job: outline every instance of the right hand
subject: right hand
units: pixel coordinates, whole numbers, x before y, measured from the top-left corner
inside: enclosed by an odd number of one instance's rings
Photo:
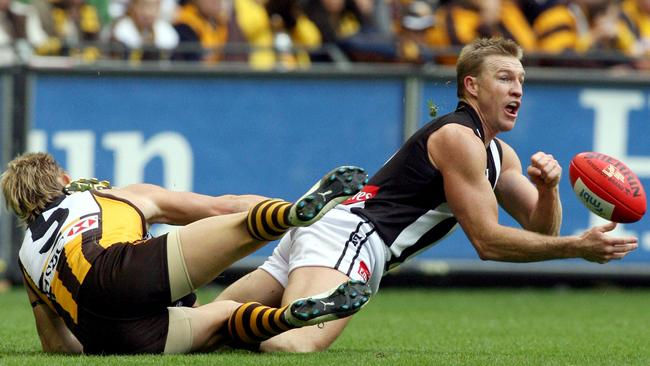
[[[593,227],[580,235],[580,249],[582,252],[581,257],[591,262],[606,263],[614,259],[621,259],[626,255],[638,247],[638,239],[634,237],[615,237],[605,234],[616,228],[616,223],[611,222],[600,226]]]

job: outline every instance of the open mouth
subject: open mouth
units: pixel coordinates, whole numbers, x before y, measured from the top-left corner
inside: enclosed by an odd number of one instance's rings
[[[508,115],[515,116],[516,118],[519,109],[520,107],[520,102],[514,101],[507,104],[504,109]]]

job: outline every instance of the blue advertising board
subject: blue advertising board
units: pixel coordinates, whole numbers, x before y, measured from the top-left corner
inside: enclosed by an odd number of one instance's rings
[[[294,77],[273,78],[181,77],[157,77],[79,76],[46,74],[36,77],[33,90],[32,127],[29,142],[31,150],[50,150],[74,177],[98,176],[119,185],[143,181],[160,184],[175,190],[190,190],[213,195],[253,193],[292,200],[330,168],[342,164],[361,165],[373,173],[401,144],[404,119],[404,82],[401,78],[375,80],[368,78],[355,79]],[[650,146],[642,140],[650,134],[648,88],[596,87],[578,84],[548,84],[532,81],[527,84],[516,128],[501,137],[519,153],[524,168],[533,153],[540,150],[553,154],[565,169],[560,188],[564,209],[563,234],[574,234],[602,222],[578,202],[568,182],[568,162],[577,152],[594,150],[609,154],[627,163],[639,176],[647,188],[650,181]],[[441,244],[421,254],[420,259],[478,260],[477,256],[461,229]],[[452,83],[433,81],[423,83],[421,124],[426,123],[428,100],[440,107],[440,114],[452,111],[456,104],[455,87]],[[650,263],[650,223],[645,218],[642,222],[618,227],[618,232],[628,232],[640,237],[640,248],[619,264]],[[505,225],[517,225],[502,211],[499,218]],[[272,251],[272,244],[256,254],[265,257]]]
[[[110,180],[117,186],[144,181],[161,185],[174,190],[190,190],[211,195],[251,193],[294,200],[333,167],[350,164],[361,166],[373,173],[402,142],[403,82],[398,78],[372,81],[314,78],[270,78],[142,77],[40,75],[35,79],[33,92],[32,129],[29,140],[30,150],[50,151],[73,177],[99,177]],[[257,253],[267,256],[272,248],[268,247]]]

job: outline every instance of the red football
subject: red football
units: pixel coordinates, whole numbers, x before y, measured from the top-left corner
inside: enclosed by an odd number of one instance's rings
[[[620,161],[605,154],[594,152],[582,152],[573,157],[570,163],[569,170],[570,181],[574,191],[582,203],[595,214],[610,221],[621,223],[632,223],[640,220],[646,212],[646,197],[644,189],[636,174]]]

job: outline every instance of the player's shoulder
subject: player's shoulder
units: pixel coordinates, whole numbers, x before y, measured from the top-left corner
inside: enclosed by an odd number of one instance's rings
[[[430,134],[428,141],[429,145],[434,144],[438,144],[445,148],[468,148],[472,147],[479,148],[483,148],[483,142],[480,137],[477,136],[471,128],[462,124],[454,123],[447,123],[435,131]]]
[[[449,124],[442,127],[434,133],[430,135],[427,144],[427,150],[430,158],[435,167],[442,170],[449,169],[457,169],[462,166],[473,166],[476,164],[484,166],[486,151],[483,141],[469,128],[463,125],[455,124]]]

